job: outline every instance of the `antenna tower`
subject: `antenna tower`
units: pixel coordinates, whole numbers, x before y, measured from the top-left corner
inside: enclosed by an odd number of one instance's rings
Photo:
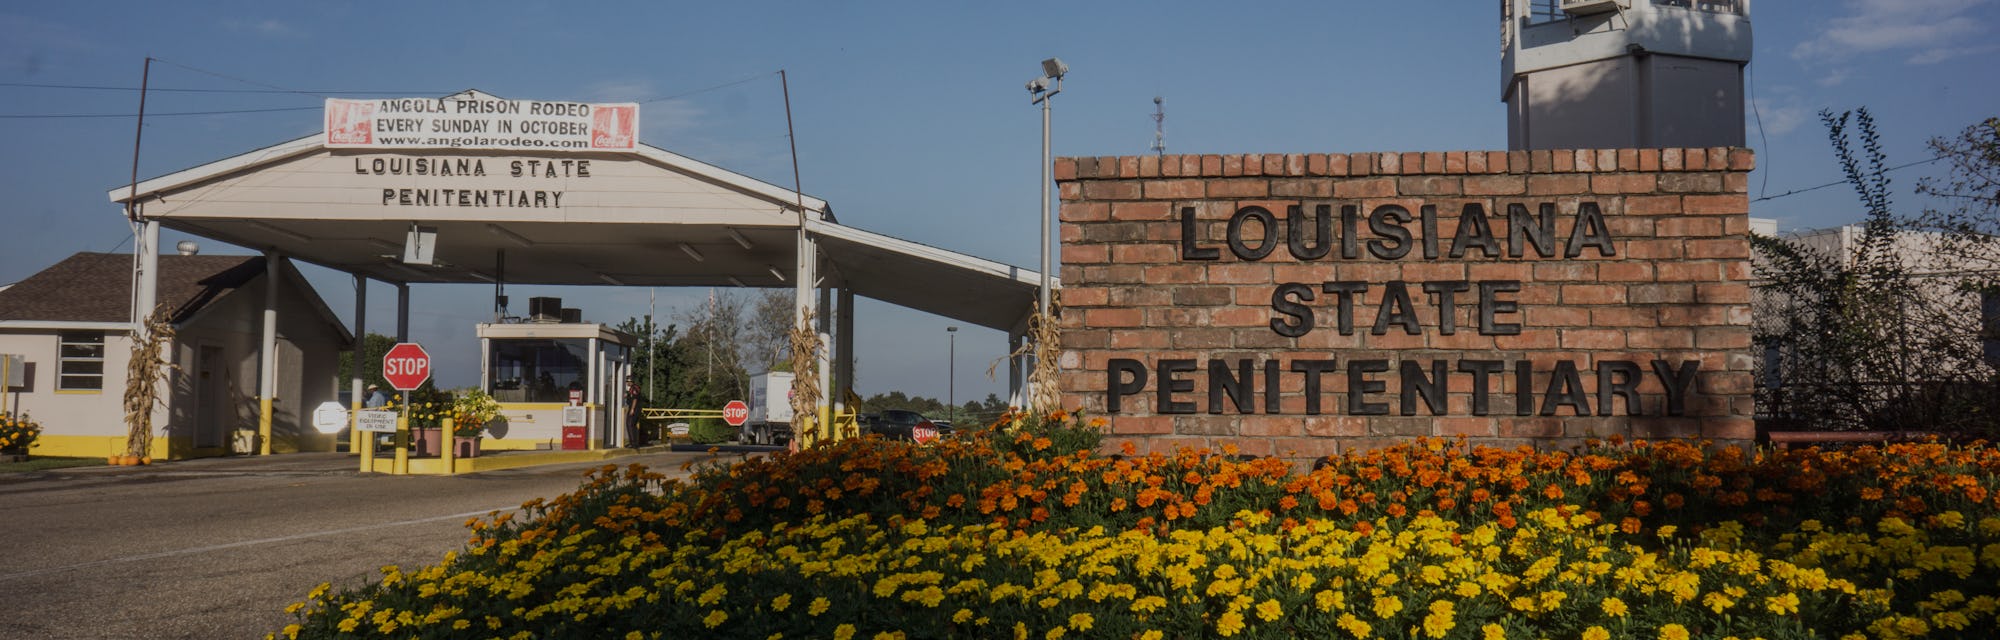
[[[1152,118],[1155,122],[1155,138],[1150,148],[1159,156],[1163,157],[1166,147],[1164,139],[1163,121],[1165,117],[1163,107],[1163,97],[1156,96],[1153,100],[1156,108]]]

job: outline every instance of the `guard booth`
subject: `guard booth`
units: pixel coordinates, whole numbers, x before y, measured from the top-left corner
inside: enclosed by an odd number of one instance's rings
[[[559,314],[533,313],[524,322],[476,324],[484,363],[481,386],[501,405],[501,418],[488,426],[487,449],[596,449],[622,445],[626,412],[622,383],[631,372],[630,353],[637,340],[632,336],[601,324],[581,322],[575,309],[561,309]],[[581,405],[583,425],[565,425],[565,408]],[[535,311],[546,305],[540,297],[530,302]]]

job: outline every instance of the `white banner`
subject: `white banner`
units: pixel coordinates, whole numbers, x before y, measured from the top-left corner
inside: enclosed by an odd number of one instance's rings
[[[325,104],[326,124],[324,144],[336,148],[417,148],[510,149],[548,151],[628,151],[636,148],[639,104],[633,103],[598,104],[556,101],[507,100],[481,96],[464,96],[448,98],[398,98],[359,100],[327,99]]]

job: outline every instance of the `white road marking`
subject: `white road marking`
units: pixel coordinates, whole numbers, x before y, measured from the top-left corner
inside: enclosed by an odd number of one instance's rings
[[[505,507],[394,522],[382,523],[269,538],[242,541],[109,559],[8,574],[0,574],[0,581],[30,577],[100,566],[203,553],[235,548],[291,541],[448,520],[484,516],[496,512],[515,512],[519,507]]]

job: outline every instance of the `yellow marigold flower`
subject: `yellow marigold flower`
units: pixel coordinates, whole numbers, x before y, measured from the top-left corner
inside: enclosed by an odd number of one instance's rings
[[[703,620],[704,625],[708,628],[714,628],[725,622],[729,616],[725,611],[718,609],[710,612]]]
[[[1626,604],[1620,599],[1616,597],[1605,597],[1601,604],[1601,608],[1604,614],[1611,617],[1621,617],[1627,614],[1628,608]]]
[[[1164,640],[1164,635],[1162,631],[1155,629],[1150,629],[1139,635],[1140,640]]]
[[[773,611],[782,612],[788,609],[791,602],[791,596],[788,594],[781,594],[771,600],[771,607]]]
[[[1799,611],[1800,600],[1796,594],[1786,593],[1781,595],[1766,598],[1766,607],[1773,613],[1779,615],[1787,615]]]
[[[1688,640],[1690,637],[1688,630],[1683,626],[1677,623],[1670,623],[1662,626],[1659,630],[1658,636],[1659,640]]]
[[[1657,529],[1656,534],[1659,537],[1663,539],[1672,537],[1677,530],[1677,526],[1673,525],[1663,525]]]
[[[1609,640],[1610,636],[1609,632],[1601,626],[1591,626],[1586,629],[1581,636],[1582,640]]]
[[[1481,628],[1482,634],[1482,640],[1506,640],[1506,636],[1505,629],[1496,623],[1488,623]]]
[[[1068,622],[1068,626],[1073,629],[1080,632],[1088,631],[1093,627],[1094,619],[1092,615],[1088,613],[1076,613],[1069,617]]]
[[[1217,633],[1224,637],[1230,637],[1242,631],[1246,626],[1245,621],[1241,614],[1234,611],[1226,611],[1217,620]]]
[[[955,623],[962,624],[971,620],[974,616],[973,612],[969,609],[962,608],[954,613],[951,619]]]
[[[1336,619],[1336,625],[1356,638],[1368,638],[1373,630],[1369,625],[1350,613],[1343,613]]]
[[[1483,591],[1477,583],[1462,581],[1454,587],[1454,594],[1462,598],[1470,598],[1478,596]]]
[[[825,612],[830,607],[830,603],[825,597],[815,597],[809,604],[807,613],[811,616],[817,616]]]
[[[1045,640],[1059,640],[1065,635],[1066,631],[1065,627],[1061,626],[1057,626],[1048,630],[1044,635]]]
[[[1283,616],[1283,606],[1275,599],[1269,599],[1257,605],[1255,612],[1259,618],[1265,621],[1274,621]]]
[[[728,590],[726,586],[718,583],[707,590],[698,597],[697,603],[702,606],[710,606],[715,604],[728,594]]]
[[[857,631],[852,624],[843,623],[836,627],[833,634],[834,640],[851,640]]]
[[[1315,604],[1321,612],[1329,612],[1338,609],[1345,609],[1344,593],[1331,590],[1321,590],[1314,595]]]
[[[1398,597],[1391,595],[1374,597],[1372,604],[1372,610],[1377,617],[1385,619],[1391,618],[1403,609],[1403,605]]]
[[[1422,624],[1424,632],[1432,638],[1442,638],[1457,625],[1454,620],[1455,612],[1452,602],[1440,600],[1432,603],[1429,607],[1430,614],[1425,617]]]

